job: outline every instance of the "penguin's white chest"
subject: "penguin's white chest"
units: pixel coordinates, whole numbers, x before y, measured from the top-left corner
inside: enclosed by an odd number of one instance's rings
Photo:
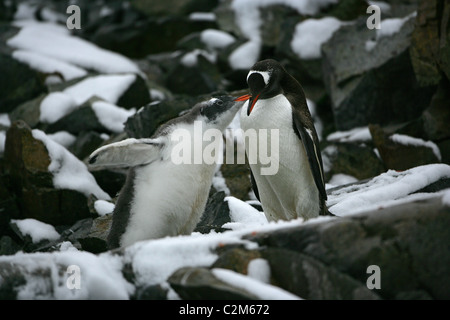
[[[292,107],[284,95],[278,95],[270,99],[258,100],[249,116],[247,116],[248,101],[241,110],[241,126],[247,137],[254,136],[251,132],[255,131],[257,138],[257,142],[246,139],[246,151],[250,166],[256,182],[264,211],[268,220],[287,220],[299,217],[309,218],[317,216],[320,210],[319,201],[319,194],[312,175],[303,144],[296,134],[293,128]],[[269,166],[273,167],[272,170],[263,170]]]

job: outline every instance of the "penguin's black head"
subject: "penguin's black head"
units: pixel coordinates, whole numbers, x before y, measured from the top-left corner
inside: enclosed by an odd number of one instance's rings
[[[249,72],[247,77],[247,81],[250,91],[250,95],[245,95],[236,99],[236,101],[244,101],[249,100],[247,114],[249,116],[258,99],[267,99],[275,96],[283,92],[281,81],[285,72],[283,67],[276,61],[272,59],[267,59],[255,63]]]

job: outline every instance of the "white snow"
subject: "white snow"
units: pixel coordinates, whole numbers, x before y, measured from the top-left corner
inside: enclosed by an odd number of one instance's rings
[[[230,270],[226,269],[217,268],[213,268],[212,271],[213,275],[220,280],[238,288],[240,288],[256,296],[260,299],[267,300],[300,300],[301,298],[293,294],[278,287],[268,284],[259,281],[252,278]]]
[[[336,191],[329,195],[327,203],[330,212],[338,216],[345,216],[396,204],[408,197],[412,197],[415,199],[422,195],[411,195],[411,194],[440,179],[445,178],[450,178],[450,166],[443,164],[431,164],[413,168],[400,172],[390,170],[362,184],[345,187]],[[405,201],[410,201],[410,198]]]
[[[216,62],[216,54],[208,52],[204,50],[199,49],[195,49],[190,52],[186,53],[181,59],[181,63],[187,67],[192,67],[197,65],[198,61],[198,56],[201,55],[209,61],[209,62],[214,63]]]
[[[230,191],[226,183],[226,181],[222,174],[220,170],[217,170],[212,180],[212,185],[217,192],[218,192],[222,191],[226,193],[224,194],[228,196],[230,195]]]
[[[0,125],[2,125],[8,127],[11,125],[11,122],[8,114],[6,113],[2,114],[0,114]]]
[[[447,189],[443,191],[442,202],[444,205],[449,206],[450,206],[450,189]]]
[[[52,225],[44,223],[35,219],[27,218],[29,219],[17,220],[11,220],[11,222],[15,223],[19,229],[22,234],[27,235],[31,237],[33,243],[37,243],[43,240],[56,240],[60,238],[60,235],[55,229]]]
[[[94,203],[94,207],[99,216],[104,216],[104,215],[112,213],[114,210],[115,205],[112,203],[108,201],[102,200],[96,200]]]
[[[270,283],[271,271],[269,263],[267,260],[260,258],[256,258],[251,260],[248,264],[247,268],[247,272],[248,276],[256,280],[260,281],[264,283]]]
[[[125,123],[129,117],[135,114],[136,110],[133,108],[128,110],[107,102],[101,101],[97,101],[92,104],[92,108],[96,115],[99,121],[103,126],[109,130],[114,133],[119,133],[124,131]]]
[[[115,105],[119,99],[136,79],[136,75],[132,74],[123,74],[121,75],[101,75],[88,78],[81,81],[67,88],[61,92],[53,92],[45,97],[40,106],[40,121],[46,123],[53,123],[60,119],[71,112],[76,109],[89,99],[95,96]]]
[[[0,131],[0,153],[3,153],[5,149],[6,136],[6,132],[4,131]]]
[[[338,174],[334,174],[327,183],[331,186],[328,187],[331,187],[338,186],[356,182],[359,180],[350,175],[340,173]]]
[[[40,107],[40,121],[44,123],[53,123],[60,119],[71,112],[76,109],[78,105],[74,98],[67,94],[60,92],[53,92],[46,96],[42,101]]]
[[[214,13],[212,12],[194,12],[189,15],[189,20],[194,21],[215,21],[216,19],[216,17]]]
[[[259,9],[263,7],[274,5],[284,5],[294,9],[302,15],[314,15],[318,13],[320,9],[336,3],[339,1],[337,0],[260,0],[256,1],[252,0],[234,0],[231,5],[234,12],[236,21],[240,29],[244,36],[251,40],[260,41],[260,32],[261,21]]]
[[[366,125],[365,127],[360,127],[356,128],[346,131],[338,131],[331,134],[327,136],[327,141],[334,142],[332,141],[343,142],[360,142],[371,141],[372,139],[371,134],[369,129]]]
[[[315,19],[311,18],[297,24],[295,30],[291,43],[291,47],[294,53],[295,53],[302,59],[317,59],[321,57],[321,46],[330,39],[334,32],[340,28],[343,22],[333,17],[323,17],[325,18]]]
[[[7,41],[8,46],[40,55],[41,62],[46,57],[45,66],[52,65],[48,59],[54,59],[58,61],[53,64],[60,62],[73,65],[86,70],[93,70],[104,73],[140,73],[139,68],[129,59],[121,55],[101,48],[83,39],[70,35],[70,31],[64,26],[51,23],[44,23],[31,20],[24,20],[13,23],[21,29],[19,33]],[[65,66],[60,72],[67,72],[66,65],[59,64],[58,67]],[[28,63],[35,63],[36,55],[34,55]],[[29,55],[24,59],[30,59]]]
[[[203,31],[202,31],[200,35],[200,37],[201,41],[207,45],[208,49],[221,49],[230,45],[236,41],[236,40],[233,36],[226,32],[220,30],[212,29],[207,29]]]
[[[233,230],[241,230],[251,226],[257,227],[262,225],[267,224],[267,220],[263,212],[261,212],[256,209],[249,204],[238,199],[232,196],[227,196],[224,200],[228,202],[230,213],[231,222],[227,223],[222,226],[225,228],[229,228]]]
[[[394,134],[389,137],[394,142],[399,144],[406,145],[424,147],[430,148],[438,159],[440,161],[442,160],[441,155],[439,147],[433,142],[431,141],[425,141],[422,139],[400,134]]]
[[[77,139],[76,136],[73,135],[68,132],[64,131],[60,131],[52,134],[47,134],[47,137],[61,145],[66,148],[70,147],[76,140]]]
[[[60,73],[63,77],[65,81],[69,81],[76,78],[82,77],[87,75],[87,71],[81,68],[67,62],[55,59],[32,51],[22,50],[15,50],[12,55],[15,59],[29,65],[32,69],[37,70],[44,73]]]
[[[48,150],[51,160],[48,170],[53,174],[53,183],[55,188],[75,190],[81,192],[87,196],[91,194],[95,195],[99,199],[106,200],[110,200],[109,195],[102,190],[98,185],[95,179],[89,171],[84,163],[82,162],[66,149],[62,146],[49,138],[42,130],[34,129],[32,132],[33,137],[43,142]]]
[[[249,69],[258,61],[260,54],[261,46],[260,42],[256,41],[248,41],[237,48],[232,52],[228,58],[229,65],[234,69]]]
[[[234,234],[226,233],[217,234],[211,233],[207,235],[201,234],[194,234],[190,236],[167,237],[150,241],[139,242],[127,248],[125,252],[125,263],[131,263],[133,267],[133,272],[138,280],[138,284],[147,285],[155,284],[165,282],[168,277],[179,268],[187,266],[191,266],[208,267],[219,257],[213,249],[228,244],[239,244],[243,245],[249,249],[256,249],[256,244],[246,240],[241,239]]]

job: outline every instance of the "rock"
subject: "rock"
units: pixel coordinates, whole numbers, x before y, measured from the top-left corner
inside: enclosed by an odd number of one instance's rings
[[[420,298],[447,299],[450,295],[449,289],[441,284],[450,281],[450,276],[447,271],[450,259],[446,245],[450,240],[450,234],[446,227],[450,222],[450,207],[442,203],[441,197],[436,197],[431,199],[416,201],[376,210],[346,218],[342,217],[319,224],[309,224],[270,233],[262,233],[247,237],[250,241],[255,241],[262,247],[273,249],[277,248],[283,250],[289,260],[288,250],[310,257],[363,284],[368,280],[367,268],[373,264],[381,269],[381,289],[372,291],[384,299],[399,299],[406,296],[413,296]],[[292,262],[286,265],[277,265],[281,272],[288,273]],[[293,283],[300,276],[292,277],[286,286],[300,288]],[[313,275],[318,269],[309,271],[308,275]],[[274,274],[278,273],[270,265]],[[266,257],[270,264],[270,256]]]
[[[12,183],[10,192],[15,196],[20,204],[21,218],[34,218],[45,223],[56,225],[69,225],[80,219],[87,217],[90,215],[87,205],[87,200],[85,195],[77,191],[65,189],[55,189],[53,186],[53,174],[48,170],[51,160],[47,149],[43,142],[33,137],[31,130],[23,121],[17,121],[12,124],[6,135],[5,150],[5,173]]]
[[[94,171],[91,172],[95,178],[99,186],[107,193],[112,197],[110,198],[115,198],[118,194],[122,188],[125,183],[127,171],[119,170],[106,169],[102,170]]]
[[[408,50],[414,22],[414,17],[407,18],[399,31],[391,36],[378,37],[375,46],[368,51],[367,46],[376,36],[376,32],[366,27],[366,17],[351,25],[342,27],[334,33],[331,39],[322,46],[324,81],[331,98],[335,120],[337,130],[345,130],[373,123],[384,124],[405,122],[417,118],[428,105],[435,88],[431,87],[421,88],[415,78]]]
[[[35,128],[39,125],[40,121],[40,107],[41,103],[45,98],[48,94],[42,94],[34,98],[29,100],[19,105],[13,110],[9,114],[11,122],[18,121],[16,120],[21,120],[28,124],[31,128]]]
[[[432,0],[430,1],[420,1],[419,4],[415,26],[410,50],[411,60],[415,74],[420,85],[427,86],[438,84],[444,74],[450,80],[450,34],[449,29],[450,5],[447,1],[441,0]]]
[[[259,298],[254,295],[244,290],[233,286],[218,279],[213,275],[211,271],[205,268],[193,267],[187,267],[179,269],[168,278],[168,282],[170,285],[182,299],[195,300],[230,300],[254,300]]]
[[[191,66],[187,66],[181,62],[177,63],[168,73],[166,76],[166,85],[168,89],[177,94],[197,95],[209,93],[216,91],[220,89],[221,75],[215,64],[206,59],[203,55],[199,54],[197,57],[197,63]]]
[[[2,76],[0,80],[0,113],[6,113],[11,111],[20,104],[40,95],[41,94],[47,92],[47,87],[45,86],[43,77],[41,77],[40,73],[33,70],[27,65],[20,62],[11,57],[10,55],[0,52],[0,59],[2,62],[0,65],[0,73]]]
[[[335,17],[340,20],[346,21],[350,21],[355,19],[361,16],[366,16],[366,10],[369,5],[367,1],[353,0],[343,0],[345,1],[340,1],[335,4],[331,4],[330,6],[324,9],[322,14],[326,16],[331,16]]]
[[[150,285],[142,287],[138,287],[132,297],[133,300],[167,300],[168,289],[163,287],[160,285]]]
[[[181,16],[186,15],[193,12],[208,12],[215,8],[218,4],[218,0],[167,0],[163,2],[157,2],[150,0],[136,0],[131,3],[132,7],[144,13],[149,16],[165,16],[169,15]]]
[[[256,250],[245,250],[242,248],[233,248],[226,250],[221,250],[218,252],[223,251],[219,256],[212,266],[212,268],[222,268],[227,269],[246,275],[248,274],[248,266],[250,262],[254,259],[261,258],[262,256],[260,251]]]
[[[17,9],[17,7],[16,3],[12,1],[8,1],[0,0],[0,21],[8,21],[12,20]]]
[[[269,261],[272,276],[277,284],[281,287],[305,299],[312,300],[367,300],[380,299],[376,292],[369,290],[364,282],[360,282],[347,275],[340,272],[333,266],[328,266],[321,262],[307,255],[279,248],[269,248],[262,253],[263,258]]]
[[[364,144],[348,143],[336,143],[329,145],[323,149],[322,154],[324,165],[326,180],[330,179],[332,175],[340,173],[346,174],[354,177],[359,180],[370,178],[378,175],[384,172],[385,168],[383,162],[378,158],[373,150],[373,147]]]
[[[222,227],[224,223],[231,222],[229,214],[230,212],[228,204],[224,199],[225,197],[225,192],[221,191],[222,192],[216,192],[213,196],[209,197],[203,214],[201,218],[194,231],[204,233],[209,233],[212,229],[216,232],[222,232],[228,230]]]
[[[145,81],[141,76],[137,75],[136,76],[135,80],[128,88],[119,98],[116,105],[128,109],[135,108],[137,109],[146,104],[150,102],[151,100],[150,94]]]
[[[83,131],[78,134],[76,141],[69,147],[69,151],[73,153],[78,158],[82,160],[86,158],[101,145],[104,141],[103,137],[98,132],[94,131]]]
[[[11,237],[7,236],[0,236],[0,256],[5,255],[11,255],[15,254],[19,251],[21,250],[21,246],[16,243]]]
[[[181,112],[191,108],[194,104],[196,98],[181,98],[168,101],[162,101],[155,103],[148,104],[141,110],[133,116],[129,117],[125,124],[125,131],[129,137],[138,138],[148,138],[154,133],[159,126],[171,119],[179,116]]]
[[[392,136],[387,135],[379,125],[370,125],[369,128],[375,145],[386,167],[387,168],[401,171],[418,166],[433,163],[439,163],[440,161],[434,152],[433,149],[425,145],[403,144],[396,141],[391,138]]]
[[[83,250],[88,251],[94,253],[99,253],[107,251],[107,237],[109,233],[111,227],[112,221],[112,214],[107,214],[107,215],[99,217],[93,220],[91,228],[89,232],[86,236],[81,237],[77,239],[80,243]]]

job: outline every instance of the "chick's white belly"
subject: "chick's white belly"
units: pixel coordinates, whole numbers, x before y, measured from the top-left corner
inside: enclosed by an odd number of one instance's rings
[[[141,240],[158,238],[183,234],[190,234],[198,223],[205,206],[215,166],[187,164],[176,165],[170,162],[155,162],[148,166],[136,170],[135,195],[131,206],[129,223],[121,239],[121,245],[125,246]]]

